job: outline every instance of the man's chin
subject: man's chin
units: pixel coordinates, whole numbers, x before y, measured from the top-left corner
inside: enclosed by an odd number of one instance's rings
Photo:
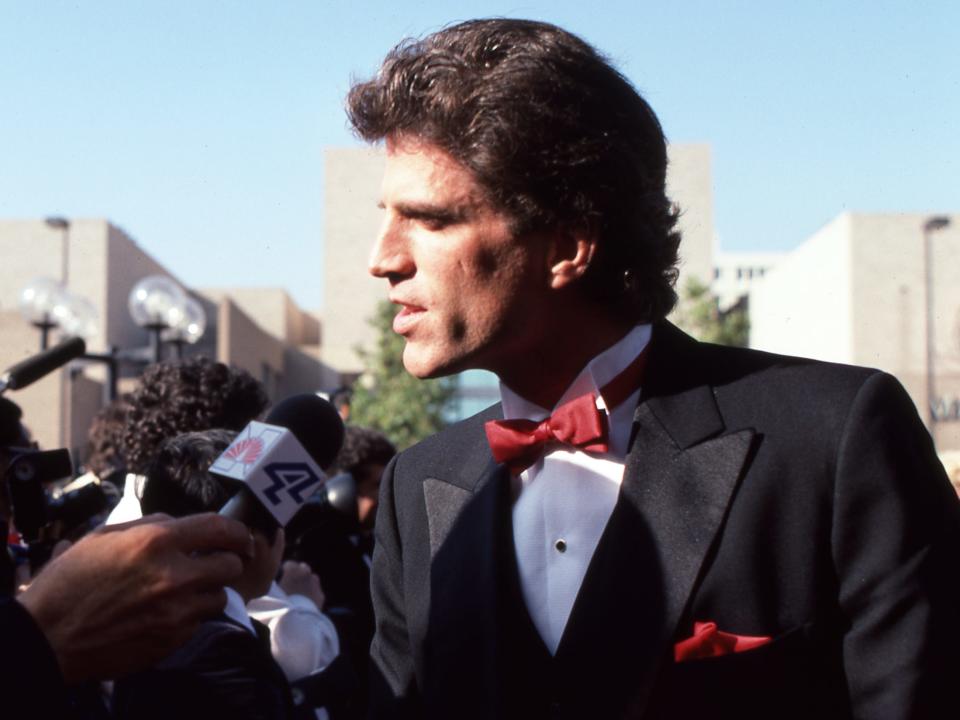
[[[454,361],[437,358],[425,357],[413,350],[412,351],[409,341],[403,353],[403,364],[407,372],[419,379],[433,379],[452,375],[464,369]]]

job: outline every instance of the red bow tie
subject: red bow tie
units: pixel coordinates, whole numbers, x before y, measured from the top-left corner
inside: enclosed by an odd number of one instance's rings
[[[494,459],[499,463],[506,464],[512,474],[517,475],[537,462],[550,444],[566,445],[588,452],[607,452],[609,448],[607,418],[597,407],[595,393],[586,393],[556,408],[552,415],[539,422],[525,419],[487,421],[485,429]],[[599,391],[608,409],[612,409],[625,400],[639,386],[646,357],[645,350],[623,371]]]

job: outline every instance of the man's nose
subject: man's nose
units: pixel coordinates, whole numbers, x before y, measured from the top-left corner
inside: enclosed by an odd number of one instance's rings
[[[374,276],[380,278],[386,278],[392,282],[413,274],[415,267],[407,239],[398,223],[387,216],[384,220],[373,246],[368,263],[368,271]]]

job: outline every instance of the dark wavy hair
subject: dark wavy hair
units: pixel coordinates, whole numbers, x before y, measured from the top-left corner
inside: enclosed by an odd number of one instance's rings
[[[357,135],[370,142],[407,135],[440,147],[468,169],[495,205],[511,217],[517,234],[568,227],[594,234],[599,249],[584,279],[592,293],[630,319],[655,320],[664,317],[676,303],[677,252],[680,237],[675,228],[678,213],[665,195],[667,158],[665,137],[653,111],[631,84],[585,41],[553,25],[528,20],[484,19],[454,25],[419,40],[406,40],[391,50],[374,79],[353,85],[347,99],[347,113]]]
[[[162,443],[147,473],[141,504],[144,514],[165,513],[175,517],[179,517],[206,512],[216,512],[228,501],[237,490],[237,482],[213,477],[208,469],[231,443],[237,432],[218,429],[184,433],[168,439]]]
[[[183,433],[218,428],[237,431],[261,415],[268,402],[263,386],[247,372],[199,355],[179,362],[167,362],[149,366],[144,372],[138,387],[130,396],[126,427],[122,443],[122,454],[126,461],[128,471],[146,475],[162,443],[167,439]]]

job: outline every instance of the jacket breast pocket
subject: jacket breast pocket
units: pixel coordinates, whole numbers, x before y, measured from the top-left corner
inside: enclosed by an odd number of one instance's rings
[[[655,697],[656,717],[669,718],[703,717],[772,718],[780,719],[821,717],[842,718],[850,716],[839,662],[815,638],[810,625],[804,625],[773,637],[769,642],[749,650],[670,664],[665,669]]]

